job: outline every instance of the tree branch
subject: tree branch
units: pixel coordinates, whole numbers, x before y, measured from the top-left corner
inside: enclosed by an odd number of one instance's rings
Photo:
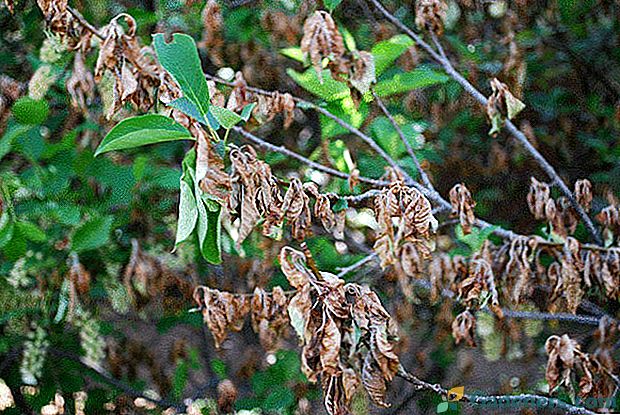
[[[185,406],[182,404],[169,401],[165,399],[155,399],[135,389],[112,376],[101,367],[88,362],[82,357],[66,351],[50,348],[49,353],[54,356],[71,360],[81,365],[87,369],[95,373],[107,383],[122,391],[133,398],[139,397],[151,402],[163,408],[172,407],[180,411],[184,410]]]
[[[464,394],[460,402],[468,403],[475,407],[479,407],[491,409],[505,408],[503,409],[533,407],[537,409],[555,410],[564,414],[577,415],[596,415],[596,413],[584,407],[572,405],[556,398],[547,397],[539,395],[528,394],[512,395],[480,395]],[[397,374],[400,377],[413,385],[416,390],[431,392],[442,396],[450,400],[449,391],[440,384],[433,384],[420,379],[414,375],[410,373],[401,365]]]
[[[602,241],[599,234],[589,216],[577,202],[573,194],[552,166],[530,142],[525,135],[510,120],[506,120],[505,125],[508,130],[535,160],[569,200],[572,206],[583,221],[586,227],[596,242],[600,245]],[[438,53],[418,35],[410,29],[384,7],[379,0],[369,0],[386,18],[415,41],[420,46],[438,63],[443,67],[446,72],[483,106],[487,105],[487,98],[454,68],[449,60],[445,55],[440,45],[437,49],[441,52]],[[440,44],[437,40],[435,44]]]

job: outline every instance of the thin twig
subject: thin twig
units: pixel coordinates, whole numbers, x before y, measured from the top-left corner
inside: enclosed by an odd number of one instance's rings
[[[522,408],[529,407],[535,404],[537,409],[556,410],[565,414],[576,415],[596,415],[596,413],[584,407],[573,405],[555,398],[538,395],[529,394],[511,395],[482,395],[464,394],[459,402],[467,403],[475,407],[483,409],[492,409],[517,407],[521,402]],[[410,373],[401,365],[397,374],[401,378],[410,383],[418,390],[431,392],[442,396],[448,399],[454,398],[446,388],[439,384],[432,384],[421,379]]]
[[[156,404],[163,408],[172,407],[178,410],[182,410],[186,407],[179,403],[172,402],[165,399],[156,399],[149,396],[142,392],[137,390],[115,378],[102,368],[99,366],[87,361],[82,357],[69,352],[52,348],[49,349],[49,353],[54,356],[71,360],[94,372],[109,384],[124,392],[124,393],[135,398],[139,397]]]
[[[413,178],[399,166],[397,162],[380,147],[373,139],[345,121],[323,108],[311,102],[295,96],[291,95],[292,99],[297,103],[301,104],[318,112],[334,121],[339,125],[355,135],[371,147],[375,151],[392,167],[397,170],[402,172],[407,182],[414,182]],[[268,96],[274,96],[275,92],[269,91],[254,87],[248,87],[245,88],[249,91]],[[222,84],[234,87],[234,83],[227,81],[206,73],[206,78]]]
[[[381,99],[374,91],[372,93],[379,107],[388,119],[392,125],[395,129],[398,135],[405,146],[408,153],[414,163],[422,181],[425,186],[429,189],[434,191],[434,188],[428,177],[426,173],[422,168],[420,163],[409,141],[398,124]]]
[[[589,232],[597,243],[601,246],[602,242],[599,234],[590,218],[576,200],[573,194],[552,166],[530,142],[523,132],[520,131],[510,120],[506,120],[505,125],[508,130],[535,160],[569,200],[572,206],[582,219]],[[443,67],[445,71],[484,107],[486,106],[488,101],[486,97],[455,69],[447,57],[442,56],[443,51],[442,47],[439,54],[427,43],[419,36],[393,15],[381,4],[379,0],[369,0],[388,20],[409,36],[430,55],[438,63]]]
[[[102,34],[81,15],[81,13],[69,6],[65,7],[69,13],[73,15],[78,21],[81,25],[87,29],[94,35],[99,38],[99,39],[104,40],[104,38]]]
[[[337,275],[340,278],[344,277],[347,274],[353,271],[354,271],[372,261],[377,257],[377,253],[373,253],[371,254],[366,256],[360,260],[355,263],[351,265],[340,269]]]
[[[323,165],[313,161],[290,150],[282,146],[278,146],[270,143],[260,138],[238,126],[234,126],[232,129],[247,139],[254,142],[256,144],[271,151],[278,152],[300,161],[315,169],[329,174],[333,176],[348,180],[351,176],[348,174]],[[378,186],[385,186],[391,184],[387,181],[363,177],[359,177],[359,181]]]

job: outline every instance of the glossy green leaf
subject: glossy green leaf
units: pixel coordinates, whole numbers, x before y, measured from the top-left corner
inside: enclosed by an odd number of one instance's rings
[[[215,106],[211,106],[210,111],[213,116],[221,126],[225,129],[229,129],[241,121],[243,121],[242,117],[234,112],[226,108],[222,107]]]
[[[286,48],[280,49],[280,53],[284,56],[295,60],[299,62],[304,63],[305,61],[303,51],[302,53],[301,48],[297,47],[288,47],[290,48]]]
[[[184,241],[189,237],[195,228],[198,217],[198,213],[197,206],[192,187],[183,180],[180,180],[180,187],[179,217],[178,219],[175,246]]]
[[[287,68],[287,73],[293,80],[303,88],[326,101],[333,101],[342,99],[350,96],[350,91],[347,85],[343,82],[337,81],[332,78],[329,70],[323,70],[323,82],[321,83],[314,69],[310,68],[302,73],[297,72],[290,68]]]
[[[95,156],[111,151],[132,148],[156,143],[179,140],[192,140],[194,139],[187,129],[170,118],[165,116],[154,114],[146,115],[128,118],[122,121],[112,128],[101,142],[95,153]]]
[[[172,76],[179,86],[183,94],[183,98],[192,103],[194,108],[201,116],[200,122],[205,122],[209,108],[209,93],[206,81],[201,65],[195,42],[189,35],[174,33],[172,42],[166,44],[163,33],[153,35],[153,45],[159,61],[169,74]]]
[[[108,243],[113,219],[111,216],[95,217],[81,225],[76,231],[72,239],[72,249],[77,252],[89,250],[98,248]]]
[[[410,47],[414,44],[413,40],[405,34],[399,34],[387,40],[376,43],[372,48],[371,52],[374,58],[375,68],[375,73],[377,77],[383,73],[388,67]]]
[[[381,97],[392,95],[426,87],[438,84],[445,83],[449,78],[447,75],[427,68],[419,68],[409,72],[396,74],[391,79],[379,81],[375,86],[374,91]]]

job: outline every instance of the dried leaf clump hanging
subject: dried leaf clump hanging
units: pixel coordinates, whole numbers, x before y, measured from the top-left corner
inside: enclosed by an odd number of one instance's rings
[[[114,18],[101,31],[104,39],[101,44],[94,72],[94,78],[96,82],[101,82],[106,70],[110,72],[114,78],[113,105],[106,115],[109,120],[125,103],[132,103],[140,110],[145,111],[151,108],[155,102],[156,89],[160,86],[161,79],[166,78],[162,69],[155,60],[153,50],[149,47],[140,47],[140,43],[136,33],[136,23],[133,17],[127,14],[120,14]],[[126,33],[120,22],[122,18],[127,25],[128,29]]]
[[[203,320],[207,325],[213,336],[215,341],[215,347],[219,348],[227,336],[229,331],[239,332],[243,326],[245,317],[250,310],[250,302],[247,296],[229,293],[202,286],[199,286],[195,289],[193,297],[203,315]]]
[[[446,3],[441,0],[416,0],[416,15],[415,22],[418,29],[429,31],[439,36],[443,35],[444,25],[444,21],[446,17],[447,7]]]
[[[346,73],[346,71],[338,67],[342,64],[341,59],[345,53],[345,49],[343,39],[335,23],[329,13],[322,11],[317,11],[305,21],[303,29],[303,37],[301,41],[301,50],[305,57],[309,59],[316,72],[318,77],[322,82],[322,60],[327,57],[330,61],[329,66],[334,68],[336,73]]]
[[[475,223],[475,218],[473,210],[476,204],[472,197],[470,192],[464,184],[456,184],[450,191],[449,195],[452,208],[452,217],[458,217],[464,234],[470,234],[472,225]]]
[[[492,94],[488,99],[486,111],[492,126],[489,132],[490,135],[495,135],[500,131],[501,127],[506,119],[512,120],[520,112],[525,108],[525,104],[518,99],[511,93],[506,84],[503,83],[496,78],[491,81]]]
[[[291,323],[300,338],[302,345],[302,370],[311,382],[321,381],[325,406],[329,414],[348,414],[351,400],[359,385],[363,386],[374,403],[386,407],[385,396],[388,382],[392,380],[399,368],[399,360],[394,351],[397,334],[395,324],[380,302],[376,294],[366,287],[355,284],[347,284],[332,274],[324,272],[315,273],[306,268],[306,258],[304,254],[289,247],[284,247],[280,254],[281,267],[290,284],[298,290],[288,306]]]
[[[374,248],[379,257],[382,268],[394,265],[406,275],[415,276],[422,267],[422,260],[430,257],[432,246],[430,239],[431,233],[437,226],[437,222],[431,212],[431,205],[428,199],[420,192],[414,188],[406,186],[397,180],[375,197],[374,204],[375,213],[379,228]]]

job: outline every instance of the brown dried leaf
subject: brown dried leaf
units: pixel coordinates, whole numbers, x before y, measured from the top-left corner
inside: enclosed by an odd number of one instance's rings
[[[357,89],[362,94],[368,92],[372,84],[376,82],[374,58],[371,53],[364,51],[359,51],[353,62],[349,79],[349,81],[353,87]]]
[[[215,347],[218,349],[226,338],[229,331],[240,331],[243,325],[245,316],[250,310],[250,303],[246,297],[242,295],[237,295],[202,286],[197,286],[193,296],[195,301],[201,309],[204,321],[207,325],[213,336],[215,341]]]
[[[586,212],[590,211],[593,198],[592,190],[592,186],[591,182],[587,179],[583,179],[575,181],[575,187],[574,191],[575,197],[577,201],[583,208]]]
[[[456,317],[452,324],[452,333],[457,345],[463,340],[471,347],[476,347],[474,336],[475,330],[476,320],[473,314],[472,314],[467,310],[460,314]]]
[[[535,218],[539,220],[555,216],[555,212],[550,212],[550,215],[545,213],[547,203],[550,199],[550,189],[548,183],[540,182],[533,177],[531,177],[530,189],[527,197],[528,207]]]
[[[549,385],[549,389],[552,390],[563,384],[569,387],[571,371],[574,368],[576,353],[580,348],[576,341],[569,338],[565,333],[561,337],[554,335],[548,338],[545,345],[545,349],[548,355],[548,360],[546,370],[546,379]]]
[[[289,322],[287,316],[286,310],[288,305],[288,300],[281,287],[277,286],[273,290],[270,296],[262,289],[257,287],[254,292],[251,302],[251,307],[252,325],[255,332],[259,334],[259,339],[264,349],[268,352],[273,352],[277,350],[279,340],[282,336]]]
[[[362,383],[372,401],[377,405],[386,408],[391,406],[387,403],[384,401],[387,388],[387,384],[385,378],[384,378],[380,369],[370,354],[367,354],[364,360],[362,371]]]
[[[475,201],[473,200],[470,192],[464,184],[456,184],[450,191],[450,201],[452,208],[452,217],[458,217],[464,234],[470,234],[472,225],[475,223],[475,218],[473,210],[476,205]]]
[[[443,22],[446,18],[447,6],[442,0],[416,0],[416,16],[415,23],[419,30],[427,30],[439,36],[443,34],[444,25]]]
[[[320,80],[322,81],[322,60],[327,57],[333,61],[339,61],[345,53],[344,43],[336,25],[331,16],[326,11],[317,11],[305,20],[303,30],[304,34],[301,43],[301,50],[305,57],[309,59],[315,69]]]
[[[77,108],[81,109],[83,113],[87,113],[87,107],[94,98],[94,90],[95,88],[94,79],[90,71],[86,67],[84,61],[83,53],[79,51],[75,53],[74,64],[71,76],[67,79],[66,86],[71,98],[72,105]]]

